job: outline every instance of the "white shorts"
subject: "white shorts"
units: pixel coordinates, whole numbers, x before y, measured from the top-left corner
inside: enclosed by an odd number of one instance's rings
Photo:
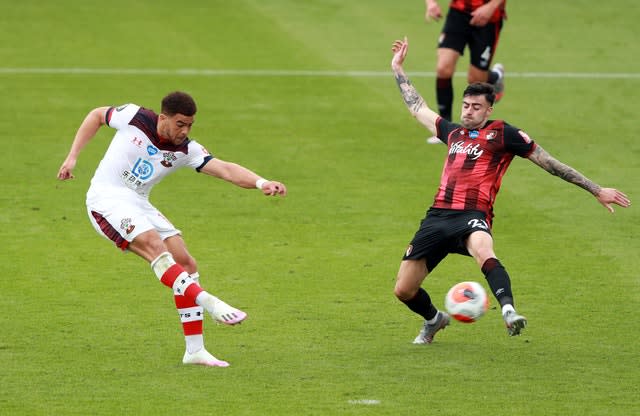
[[[163,240],[167,238],[182,233],[146,199],[136,197],[132,198],[87,198],[87,211],[92,225],[100,235],[112,241],[123,250],[141,233],[151,230],[156,230]]]

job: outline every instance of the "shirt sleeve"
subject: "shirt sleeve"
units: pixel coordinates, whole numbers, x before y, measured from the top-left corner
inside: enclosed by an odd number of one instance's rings
[[[206,148],[194,140],[189,141],[188,155],[188,159],[186,165],[193,168],[199,172],[206,163],[210,160],[214,158]]]
[[[140,107],[134,104],[126,104],[118,107],[111,107],[107,110],[106,119],[106,124],[110,127],[117,129],[121,129],[127,126],[136,114],[139,111]]]
[[[504,133],[504,143],[507,150],[521,157],[526,158],[533,152],[537,145],[523,130],[517,128],[517,127],[505,124]]]
[[[436,121],[436,136],[442,141],[446,144],[448,142],[448,138],[451,132],[460,126],[449,121],[442,117],[438,117]]]

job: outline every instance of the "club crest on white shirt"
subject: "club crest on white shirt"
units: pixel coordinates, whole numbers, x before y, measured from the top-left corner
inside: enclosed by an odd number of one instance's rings
[[[126,234],[130,234],[135,228],[135,224],[132,224],[132,219],[130,218],[123,218],[121,221],[120,228],[125,231]]]
[[[173,166],[173,161],[174,163],[177,159],[177,158],[173,152],[166,152],[162,154],[164,160],[160,162],[163,166],[169,168]]]

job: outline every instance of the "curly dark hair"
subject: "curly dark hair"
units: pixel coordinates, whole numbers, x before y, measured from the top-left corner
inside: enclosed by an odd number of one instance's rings
[[[170,93],[162,99],[161,106],[161,112],[166,115],[171,116],[177,114],[181,114],[187,116],[193,116],[197,111],[197,107],[193,98],[187,93],[179,91],[175,91]]]
[[[475,96],[484,95],[487,101],[488,101],[492,107],[496,98],[495,90],[492,84],[486,83],[477,82],[468,85],[464,91],[463,96]]]

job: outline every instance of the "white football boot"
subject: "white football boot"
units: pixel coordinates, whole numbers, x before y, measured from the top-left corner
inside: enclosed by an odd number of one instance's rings
[[[200,305],[210,314],[215,321],[228,325],[235,325],[241,322],[247,318],[247,314],[240,310],[231,306],[214,296],[208,294],[204,299],[197,298],[202,301]]]
[[[218,359],[211,354],[204,348],[203,348],[198,351],[193,353],[185,352],[183,359],[183,364],[200,365],[208,366],[213,367],[227,367],[230,365],[228,362]]]

